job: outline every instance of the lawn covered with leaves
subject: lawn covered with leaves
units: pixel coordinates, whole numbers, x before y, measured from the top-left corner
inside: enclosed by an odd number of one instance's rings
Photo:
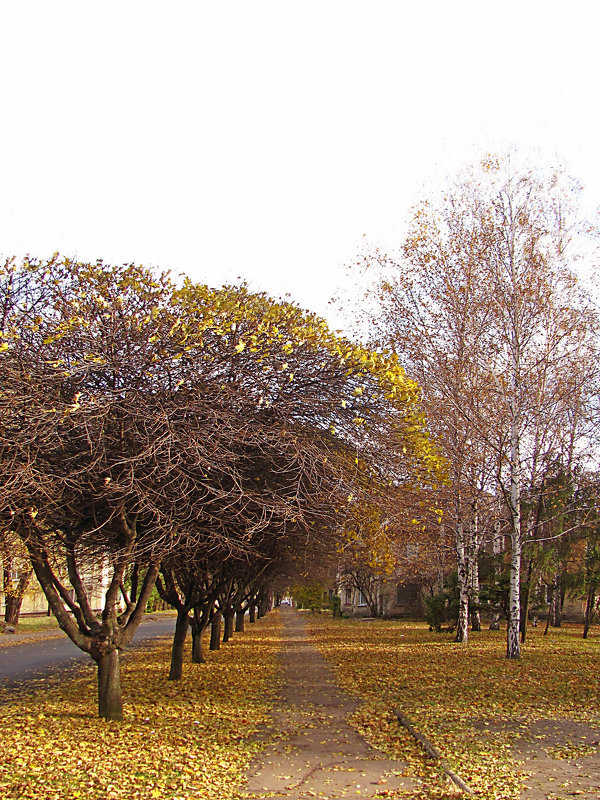
[[[530,630],[521,661],[508,661],[505,656],[505,633],[486,631],[471,634],[468,645],[454,643],[450,634],[429,633],[425,624],[390,621],[333,620],[327,617],[314,617],[309,621],[313,642],[335,667],[337,681],[346,690],[365,701],[351,722],[370,742],[392,756],[410,762],[412,774],[423,780],[423,797],[438,798],[457,796],[447,781],[407,731],[398,724],[392,710],[400,709],[440,752],[452,770],[470,785],[477,797],[487,800],[508,800],[519,797],[523,782],[510,749],[516,738],[534,737],[532,723],[541,720],[570,720],[600,725],[600,637],[596,631],[585,642],[581,637],[581,627],[569,626],[552,630],[545,638],[541,628]],[[565,758],[588,753],[589,745],[575,742],[552,755]]]
[[[181,682],[167,682],[171,642],[163,640],[147,649],[132,651],[123,658],[122,675],[125,718],[123,723],[107,722],[96,717],[95,670],[92,666],[68,684],[0,705],[0,727],[4,745],[0,758],[0,797],[4,800],[70,800],[81,797],[91,800],[135,800],[139,798],[227,800],[234,797],[245,767],[259,746],[256,730],[267,722],[279,675],[277,656],[280,644],[278,615],[270,614],[237,635],[217,652],[208,654],[206,665],[186,664]]]

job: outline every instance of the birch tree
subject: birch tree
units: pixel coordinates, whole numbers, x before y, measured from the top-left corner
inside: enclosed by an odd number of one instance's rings
[[[534,485],[549,451],[564,446],[565,431],[549,424],[563,414],[572,394],[564,366],[580,361],[590,352],[594,317],[572,269],[583,230],[577,224],[577,186],[559,171],[514,166],[514,158],[491,158],[464,174],[442,192],[416,205],[401,253],[394,257],[378,252],[365,255],[365,265],[379,273],[377,288],[371,291],[372,320],[380,342],[393,347],[409,372],[420,381],[430,422],[451,465],[454,504],[444,510],[454,525],[461,592],[460,636],[464,639],[467,574],[464,547],[475,543],[466,530],[477,531],[477,508],[500,487],[510,520],[511,558],[507,658],[519,658],[520,582],[522,548],[529,521],[522,517],[526,492]]]
[[[491,310],[486,300],[486,287],[482,277],[483,243],[467,217],[456,212],[456,202],[441,210],[430,201],[425,201],[415,209],[402,254],[391,256],[378,252],[366,255],[365,263],[370,273],[374,268],[379,276],[371,324],[377,340],[394,351],[407,370],[423,387],[423,402],[429,425],[448,460],[452,490],[440,493],[446,531],[452,529],[460,596],[457,640],[466,642],[468,637],[469,591],[476,567],[479,542],[477,518],[494,462],[490,458],[488,429],[482,429],[484,414],[480,411],[490,391],[489,363],[496,347],[491,331]]]
[[[506,415],[507,425],[506,447],[500,477],[511,518],[511,558],[507,658],[520,658],[520,579],[523,538],[528,529],[528,521],[522,519],[524,494],[536,481],[538,467],[561,443],[561,436],[540,438],[539,430],[557,430],[548,424],[568,406],[571,395],[569,383],[565,381],[564,366],[577,362],[589,352],[589,342],[595,322],[590,305],[579,287],[574,271],[576,224],[575,196],[578,188],[558,173],[540,174],[533,171],[516,171],[508,161],[485,164],[491,179],[489,209],[482,219],[482,229],[489,244],[488,271],[494,314],[494,330],[500,347],[494,366],[495,389]]]

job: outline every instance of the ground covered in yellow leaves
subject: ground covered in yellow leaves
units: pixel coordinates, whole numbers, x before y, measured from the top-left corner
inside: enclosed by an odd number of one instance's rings
[[[597,634],[584,642],[580,627],[553,629],[545,638],[540,627],[531,631],[520,662],[506,660],[503,633],[484,631],[472,635],[468,645],[455,644],[450,635],[430,633],[426,626],[395,621],[334,620],[327,617],[311,618],[312,641],[335,667],[338,684],[365,702],[354,716],[353,723],[370,742],[392,756],[409,761],[414,775],[424,780],[422,796],[433,799],[457,796],[447,780],[407,731],[398,724],[393,711],[399,708],[441,753],[450,768],[469,784],[477,798],[504,800],[521,797],[600,797],[597,778],[587,782],[560,782],[560,770],[555,774],[556,759],[575,759],[574,771],[592,756],[595,770],[599,753],[597,732],[600,728],[600,639]],[[545,769],[548,775],[536,785],[528,784],[527,771]]]
[[[186,664],[181,682],[167,682],[170,642],[166,640],[125,655],[122,671],[125,719],[123,723],[107,722],[96,717],[95,670],[90,667],[81,676],[60,688],[53,688],[28,698],[18,697],[0,706],[0,724],[4,746],[0,755],[0,797],[6,800],[73,800],[78,797],[94,800],[138,799],[185,800],[192,798],[223,800],[234,797],[245,767],[260,745],[255,732],[268,721],[280,669],[277,655],[280,646],[278,615],[267,615],[215,653],[209,653],[206,665]]]
[[[434,800],[456,797],[458,793],[393,715],[396,708],[440,751],[448,766],[470,785],[477,800],[511,800],[515,798],[599,798],[600,666],[600,635],[582,641],[580,628],[566,626],[543,637],[541,629],[532,630],[520,663],[505,660],[503,633],[485,631],[472,635],[468,645],[457,645],[448,634],[429,633],[425,625],[395,621],[338,620],[307,616],[313,642],[334,667],[338,685],[364,702],[351,721],[369,742],[400,761],[410,762],[410,774],[423,785],[419,796]],[[262,745],[261,727],[270,725],[272,707],[279,703],[281,628],[278,614],[270,614],[228,643],[204,665],[186,664],[182,682],[167,682],[170,641],[165,640],[126,655],[123,666],[125,721],[118,724],[96,718],[95,672],[91,665],[76,679],[28,697],[3,695],[0,720],[4,745],[0,760],[0,797],[4,800],[108,800],[154,798],[161,800],[235,800],[247,765]],[[381,786],[381,797],[408,797]],[[590,771],[590,781],[582,780],[582,769]],[[555,765],[565,763],[563,773]]]

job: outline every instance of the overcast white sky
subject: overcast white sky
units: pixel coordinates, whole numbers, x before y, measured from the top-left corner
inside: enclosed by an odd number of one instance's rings
[[[542,160],[561,159],[585,185],[590,208],[600,204],[599,4],[577,1],[351,0],[193,0],[102,0],[0,0],[0,254],[49,256],[54,251],[86,260],[131,261],[172,269],[215,285],[244,276],[253,287],[278,295],[289,292],[296,301],[321,313],[363,241],[394,242],[424,181],[449,175],[487,150],[539,147]]]

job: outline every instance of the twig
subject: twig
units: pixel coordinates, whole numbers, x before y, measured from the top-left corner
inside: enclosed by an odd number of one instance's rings
[[[450,780],[451,780],[465,793],[472,794],[473,790],[455,773],[449,767],[443,759],[440,753],[425,736],[416,730],[405,715],[397,708],[394,713],[400,723],[423,748],[428,755],[437,762],[439,767]]]

